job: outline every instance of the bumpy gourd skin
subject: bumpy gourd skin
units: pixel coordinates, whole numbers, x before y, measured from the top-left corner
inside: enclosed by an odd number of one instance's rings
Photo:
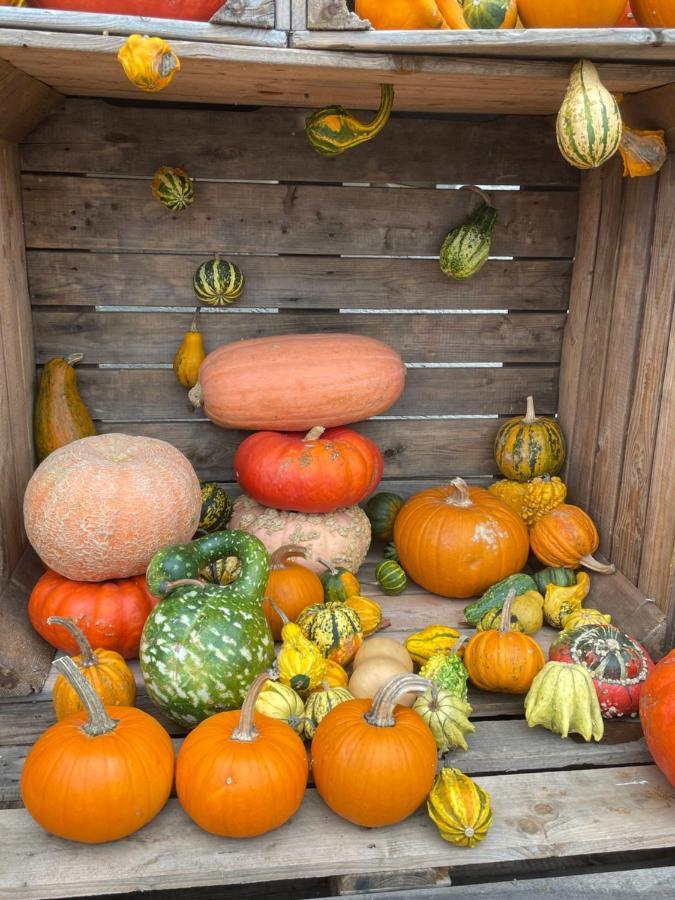
[[[150,593],[164,598],[146,621],[141,641],[140,662],[149,697],[172,719],[189,727],[220,711],[240,708],[251,681],[274,660],[274,645],[271,632],[263,611],[262,599],[269,572],[267,552],[258,538],[238,531],[226,531],[212,534],[192,542],[164,548],[151,559],[146,576]],[[178,586],[170,591],[170,583],[177,580],[198,578],[200,569],[215,560],[227,556],[238,556],[242,570],[234,583],[225,586],[212,584]]]

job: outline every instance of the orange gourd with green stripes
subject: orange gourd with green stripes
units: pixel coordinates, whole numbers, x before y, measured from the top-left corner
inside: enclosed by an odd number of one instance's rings
[[[562,432],[556,421],[549,418],[536,416],[533,397],[527,397],[527,409],[525,417],[511,418],[502,425],[496,435],[494,452],[497,465],[504,476],[514,481],[523,482],[540,475],[556,475],[562,468],[565,457],[565,444]]]

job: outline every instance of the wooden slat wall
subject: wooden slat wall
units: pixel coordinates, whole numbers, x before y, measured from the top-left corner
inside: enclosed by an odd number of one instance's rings
[[[172,110],[71,99],[43,123],[22,146],[25,222],[37,362],[78,350],[86,354],[80,377],[82,393],[102,431],[121,430],[166,438],[188,454],[202,477],[230,480],[233,454],[244,434],[217,428],[191,409],[169,366],[196,304],[190,280],[197,265],[217,251],[236,259],[248,279],[244,295],[232,309],[206,310],[200,321],[207,349],[247,337],[296,332],[349,332],[376,336],[399,350],[408,368],[407,388],[401,400],[381,418],[357,426],[382,446],[388,478],[446,478],[455,474],[488,476],[495,471],[491,445],[500,417],[520,413],[527,393],[535,393],[541,412],[556,412],[560,353],[569,292],[577,213],[577,175],[560,160],[550,122],[533,118],[462,121],[435,117],[394,117],[386,136],[336,160],[323,159],[308,146],[302,129],[306,110]],[[492,193],[500,215],[491,259],[479,276],[463,284],[441,274],[436,257],[444,235],[473,209],[475,196],[449,187],[475,181],[505,187]],[[197,179],[195,205],[178,215],[153,200],[148,181],[159,164],[181,164]]]

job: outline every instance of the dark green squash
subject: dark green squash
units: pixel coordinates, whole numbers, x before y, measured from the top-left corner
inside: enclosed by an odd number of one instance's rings
[[[208,304],[217,306],[229,304],[241,296],[244,286],[244,277],[240,267],[226,260],[212,259],[200,265],[193,278],[193,286],[195,293],[200,300]]]
[[[488,196],[479,188],[471,186],[481,197],[482,201],[466,222],[449,232],[444,241],[440,251],[440,267],[444,274],[459,280],[465,280],[476,275],[488,259],[497,218],[497,211],[491,204]]]
[[[217,483],[211,482],[200,482],[202,506],[200,516],[199,529],[210,533],[225,530],[233,512],[233,501]]]
[[[407,582],[407,577],[402,567],[395,560],[384,560],[375,567],[375,576],[380,587],[384,594],[390,596],[395,596],[401,594],[405,589]]]
[[[381,492],[372,496],[365,505],[365,511],[371,524],[372,533],[374,538],[387,542],[392,540],[394,524],[397,515],[404,504],[403,498],[392,492]]]
[[[488,589],[482,596],[465,607],[464,614],[466,621],[475,627],[486,614],[492,610],[501,610],[510,592],[514,591],[516,597],[529,591],[538,591],[537,585],[531,576],[523,573],[516,573],[505,578]]]
[[[537,586],[537,590],[543,595],[546,593],[546,589],[549,584],[553,584],[557,586],[567,587],[575,585],[577,582],[575,569],[562,567],[547,567],[532,575]]]
[[[40,463],[53,451],[74,441],[98,433],[88,410],[80,396],[77,385],[77,377],[73,366],[84,358],[82,353],[74,353],[65,358],[52,358],[45,364],[42,372],[34,410],[34,435],[36,454]]]

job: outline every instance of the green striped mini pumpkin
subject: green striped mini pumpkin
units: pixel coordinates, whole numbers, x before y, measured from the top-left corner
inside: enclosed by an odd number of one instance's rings
[[[565,97],[558,113],[556,129],[558,145],[565,160],[573,166],[583,170],[594,168],[602,165],[618,150],[622,134],[622,117],[615,97],[603,85],[593,64],[587,60],[581,60],[574,66]]]
[[[478,188],[472,186],[472,190],[476,191],[481,197],[483,201],[464,224],[452,230],[446,237],[440,251],[440,267],[445,274],[458,280],[465,280],[474,276],[483,267],[489,256],[492,239],[497,219],[497,211],[490,203],[488,196]]]
[[[562,468],[565,458],[565,443],[562,431],[557,422],[550,418],[536,416],[533,397],[528,395],[526,416],[510,418],[499,428],[495,440],[495,460],[504,477],[513,481],[524,482],[541,475],[556,475]]]
[[[394,596],[402,593],[406,586],[407,582],[407,578],[403,568],[395,561],[390,559],[386,559],[379,563],[375,570],[375,576],[383,593],[389,596]]]
[[[193,181],[183,169],[176,167],[162,166],[154,174],[151,185],[153,197],[158,200],[171,211],[180,211],[191,205],[194,200],[194,192]]]
[[[208,304],[216,306],[230,304],[241,295],[244,285],[244,276],[238,266],[226,260],[213,259],[201,264],[194,275],[193,282],[194,291],[199,299]]]

